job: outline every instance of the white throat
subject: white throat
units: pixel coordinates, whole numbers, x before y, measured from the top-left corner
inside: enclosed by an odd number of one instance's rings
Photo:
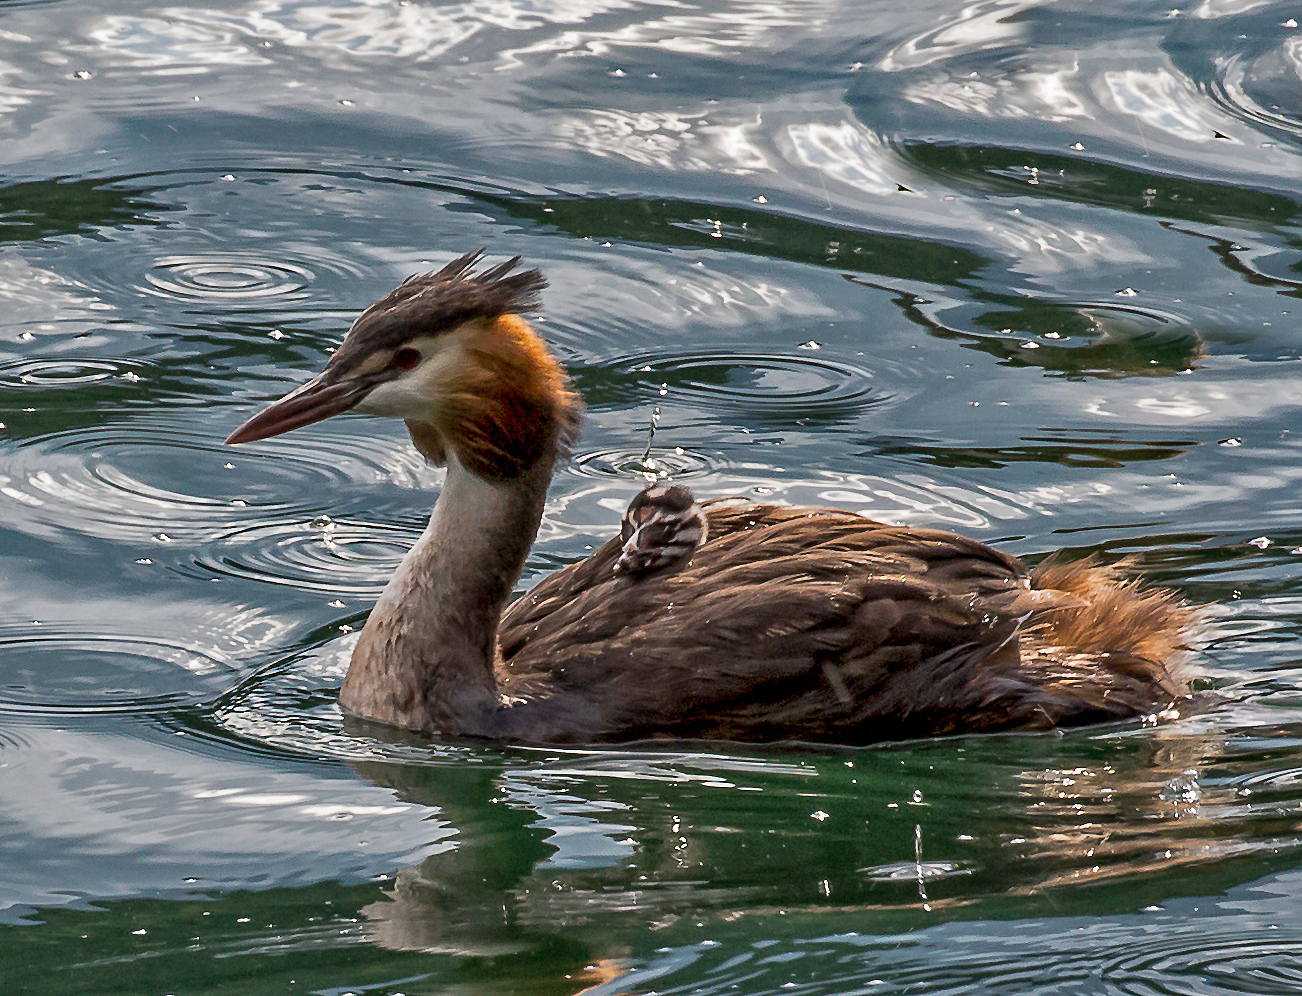
[[[548,460],[517,478],[491,482],[472,473],[450,452],[446,481],[425,530],[401,562],[370,615],[357,644],[340,699],[345,710],[406,728],[475,733],[475,717],[490,713],[499,706],[494,670],[497,654],[497,623],[520,572],[539,525],[551,468]]]

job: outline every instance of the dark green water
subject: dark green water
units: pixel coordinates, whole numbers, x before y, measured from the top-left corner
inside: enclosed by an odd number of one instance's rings
[[[1302,988],[1302,500],[1302,333],[1302,10],[1258,0],[878,3],[859,0],[251,0],[182,6],[136,0],[4,2],[0,8],[0,991],[9,994],[879,994],[1286,994]],[[550,275],[543,329],[590,405],[584,442],[555,484],[525,586],[607,538],[634,492],[652,409],[663,409],[653,455],[664,472],[706,496],[740,494],[855,508],[892,521],[957,529],[1033,558],[1058,548],[1133,556],[1153,578],[1217,609],[1200,673],[1227,698],[1211,713],[1173,723],[848,750],[726,747],[561,752],[418,742],[343,722],[334,704],[350,641],[440,486],[395,425],[346,418],[237,450],[219,442],[244,418],[318,369],[357,311],[403,278],[477,247],[524,257]]]

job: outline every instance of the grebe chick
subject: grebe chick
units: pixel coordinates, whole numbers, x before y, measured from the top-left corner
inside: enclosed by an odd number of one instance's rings
[[[622,549],[613,569],[616,573],[639,577],[685,561],[708,537],[708,521],[688,488],[680,485],[648,487],[635,496],[622,518],[621,527]]]
[[[1198,615],[1166,592],[1141,590],[1111,567],[1051,562],[1033,571],[1013,557],[955,533],[887,526],[851,512],[727,501],[705,503],[694,547],[688,495],[669,489],[635,498],[623,532],[586,559],[544,579],[504,611],[538,529],[552,472],[577,438],[581,405],[564,370],[518,312],[532,306],[545,281],[537,270],[516,271],[517,259],[475,273],[479,253],[469,253],[436,272],[411,279],[361,313],[321,373],[235,430],[229,444],[264,439],[349,410],[404,419],[416,449],[448,472],[426,529],[402,561],[360,633],[340,695],[341,708],[360,717],[417,731],[543,743],[593,743],[667,736],[858,743],[942,734],[1049,728],[1123,719],[1164,710],[1187,692],[1177,671]]]

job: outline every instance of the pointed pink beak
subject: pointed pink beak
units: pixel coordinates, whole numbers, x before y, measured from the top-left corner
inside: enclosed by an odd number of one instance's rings
[[[269,438],[350,410],[378,383],[376,378],[345,378],[332,382],[326,380],[327,370],[291,392],[245,422],[224,441],[228,444],[236,444]]]

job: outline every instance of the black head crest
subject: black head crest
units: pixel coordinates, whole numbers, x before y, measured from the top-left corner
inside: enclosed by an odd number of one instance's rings
[[[392,349],[419,337],[436,336],[475,319],[493,320],[505,314],[537,309],[539,296],[547,281],[537,268],[513,272],[522,260],[519,255],[475,274],[474,269],[485,251],[481,248],[458,257],[437,271],[410,276],[397,288],[371,305],[355,321],[329,366],[345,371],[378,349]]]

